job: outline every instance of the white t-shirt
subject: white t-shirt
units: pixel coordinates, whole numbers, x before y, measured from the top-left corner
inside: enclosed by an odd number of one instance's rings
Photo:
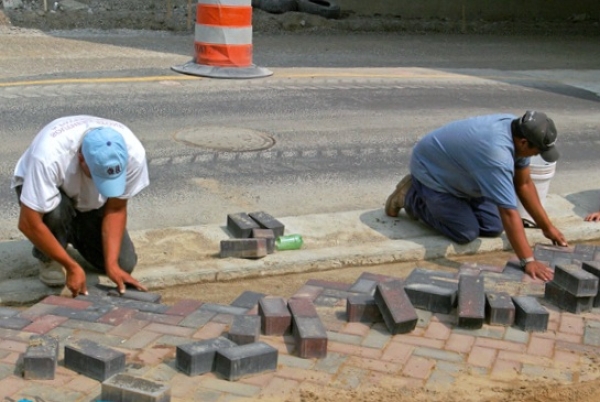
[[[29,147],[17,162],[11,184],[12,189],[22,184],[21,203],[38,212],[47,213],[56,208],[60,201],[60,189],[73,200],[76,209],[82,212],[100,208],[104,205],[107,199],[99,193],[91,178],[86,176],[79,163],[78,154],[85,132],[92,128],[101,127],[109,127],[117,131],[123,136],[128,152],[128,161],[126,173],[126,186],[124,194],[117,198],[130,199],[150,184],[144,147],[128,127],[116,121],[90,116],[81,115],[58,118],[47,125],[38,133]]]

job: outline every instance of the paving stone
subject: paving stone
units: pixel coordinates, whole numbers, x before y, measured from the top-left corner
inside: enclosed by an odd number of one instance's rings
[[[20,312],[19,310],[7,307],[0,307],[0,318],[6,318],[15,316],[19,314]]]
[[[555,268],[553,281],[568,292],[574,296],[581,297],[597,296],[599,278],[575,264],[558,264]]]
[[[459,278],[458,303],[458,326],[462,328],[477,329],[482,328],[485,318],[485,308],[486,304],[484,288],[484,281],[482,276],[461,275]]]
[[[258,306],[258,311],[261,318],[261,330],[264,335],[273,336],[279,336],[290,332],[292,319],[292,315],[284,298],[268,296],[260,299]]]
[[[557,251],[556,246],[551,246],[540,244],[539,243],[535,245],[533,250],[534,254],[534,258],[539,261],[552,261],[554,258],[554,251]]]
[[[370,295],[374,295],[375,291],[378,281],[369,279],[359,278],[352,286],[349,290],[354,293],[362,293]]]
[[[600,262],[598,261],[585,261],[583,262],[582,263],[582,269],[583,269],[588,272],[599,278],[600,278]],[[600,307],[600,286],[599,284],[599,289],[594,299],[593,303],[593,307]]]
[[[15,316],[10,317],[0,317],[0,328],[12,329],[16,330],[20,330],[32,323],[32,321],[28,319]]]
[[[116,289],[112,289],[107,292],[107,295],[111,297],[119,297],[125,299],[138,301],[148,303],[160,303],[161,299],[161,295],[156,293],[146,292],[140,291],[133,289],[127,289],[124,294],[119,293]]]
[[[259,300],[266,296],[266,294],[250,291],[245,291],[237,297],[232,303],[230,303],[231,306],[240,307],[248,309],[252,309],[258,305]]]
[[[518,296],[512,298],[515,305],[515,325],[524,331],[528,331],[545,332],[547,329],[549,318],[549,312],[538,302],[536,298],[527,296]]]
[[[43,299],[40,303],[53,305],[67,307],[74,309],[79,309],[81,310],[89,308],[92,304],[92,303],[71,298],[67,297],[63,297],[55,295],[50,295]]]
[[[574,252],[575,258],[583,262],[586,261],[593,261],[596,250],[596,247],[593,245],[580,244],[576,244],[574,248]]]
[[[514,322],[515,316],[515,307],[511,297],[507,292],[486,292],[486,315],[488,324],[493,325],[511,326]]]
[[[304,284],[294,295],[292,295],[291,299],[300,298],[307,298],[312,301],[313,301],[322,293],[324,289],[322,287],[316,286],[308,285]]]
[[[123,401],[155,402],[169,402],[171,399],[171,390],[170,385],[132,376],[128,374],[117,374],[102,383],[101,394],[101,398],[106,401],[120,402]]]
[[[196,300],[188,299],[184,299],[186,300],[181,300],[177,302],[167,310],[164,314],[169,315],[186,316],[192,313],[202,306],[203,302]]]
[[[401,334],[411,332],[416,326],[418,319],[417,313],[404,289],[404,283],[401,281],[382,283],[378,284],[376,290],[374,297],[385,323],[392,334]]]
[[[142,312],[148,312],[160,314],[164,314],[170,307],[166,305],[158,303],[152,303],[144,302],[118,297],[90,295],[88,296],[80,295],[75,299],[91,301],[96,304],[105,304],[115,306],[119,306],[138,310]]]
[[[177,325],[183,320],[182,316],[175,315],[159,314],[147,312],[136,312],[133,317],[134,318],[140,320],[148,321],[152,322],[173,325]]]
[[[220,241],[220,258],[226,258],[230,257],[239,258],[261,258],[267,256],[267,243],[265,238],[245,238],[243,239],[229,239]]]
[[[252,233],[252,229],[257,229],[261,228],[259,224],[246,213],[241,211],[240,213],[228,214],[227,217],[227,228],[234,238],[250,238]]]
[[[250,344],[221,349],[218,350],[215,359],[215,369],[214,371],[229,381],[233,381],[255,374],[273,371],[277,369],[278,350],[273,347],[263,342],[256,342]]]
[[[431,284],[412,283],[414,284],[406,285],[404,289],[414,307],[426,310],[435,313],[449,314],[456,304],[457,296],[457,291]]]
[[[233,320],[228,332],[229,339],[239,345],[243,345],[255,342],[257,342],[260,336],[261,326],[261,317],[254,315],[244,315],[242,316],[234,316]]]
[[[123,307],[117,307],[100,317],[97,321],[98,323],[109,324],[115,326],[119,325],[125,321],[131,319],[138,311],[134,309],[131,309]]]
[[[289,310],[293,316],[300,317],[318,317],[318,313],[313,302],[306,298],[295,298],[288,300],[288,306]]]
[[[178,345],[176,348],[176,367],[189,376],[193,376],[213,371],[215,367],[215,359],[217,351],[226,348],[237,346],[234,342],[227,338],[221,336],[216,338],[201,341]]]
[[[23,358],[23,378],[30,380],[54,380],[55,374],[59,352],[59,343],[58,339],[47,335],[32,335],[29,341],[29,344]]]
[[[213,303],[204,303],[197,311],[208,311],[213,312],[219,314],[240,315],[244,315],[247,313],[248,309],[240,307],[233,306]]]
[[[293,315],[293,332],[296,350],[300,358],[324,358],[327,354],[327,344],[328,340],[326,330],[319,317],[301,316]]]
[[[190,314],[181,321],[178,325],[193,328],[200,328],[207,324],[217,313],[210,311],[197,310]]]
[[[64,363],[65,367],[99,381],[104,381],[110,377],[124,370],[126,357],[124,353],[102,346],[97,343],[87,339],[79,339],[64,347]]]
[[[553,281],[545,283],[545,290],[544,297],[547,301],[563,310],[576,314],[591,311],[594,303],[594,297],[577,297],[557,283]]]
[[[263,211],[257,212],[252,212],[248,214],[261,228],[268,229],[272,230],[275,238],[279,237],[284,235],[285,225],[271,215]]]
[[[77,309],[67,307],[59,306],[53,311],[53,315],[65,317],[81,321],[94,322],[98,321],[104,314],[98,313],[100,312]]]
[[[266,243],[267,254],[272,254],[275,250],[275,237],[274,233],[272,229],[252,229],[251,238],[261,239],[265,239]]]
[[[347,322],[364,322],[368,323],[375,322],[379,322],[383,321],[383,318],[374,297],[369,294],[364,294],[360,295],[355,295],[347,297],[346,312]]]

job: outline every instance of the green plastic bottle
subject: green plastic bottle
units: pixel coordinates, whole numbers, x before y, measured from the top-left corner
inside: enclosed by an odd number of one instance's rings
[[[297,234],[292,234],[290,235],[286,235],[277,237],[275,244],[275,246],[278,251],[289,250],[296,250],[301,248],[303,244],[303,240],[301,235]]]

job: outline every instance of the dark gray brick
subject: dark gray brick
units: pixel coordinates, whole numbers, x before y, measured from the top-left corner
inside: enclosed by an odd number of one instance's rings
[[[32,323],[32,321],[28,319],[15,316],[10,317],[0,317],[0,328],[12,329],[16,330],[20,330],[28,325]]]
[[[548,311],[538,302],[536,298],[528,296],[517,296],[512,298],[515,306],[515,326],[524,331],[530,331],[545,332],[547,329],[549,317]]]
[[[515,307],[511,297],[507,292],[488,292],[486,295],[486,312],[487,322],[491,325],[511,326],[514,322],[515,316]]]
[[[352,286],[350,289],[350,292],[357,293],[362,293],[370,295],[374,295],[375,291],[378,281],[373,280],[369,279],[361,279],[359,278]]]
[[[245,291],[237,297],[230,305],[236,307],[242,307],[248,309],[252,309],[258,305],[259,300],[266,296],[266,294],[250,291]]]
[[[222,336],[220,337],[201,341],[178,345],[176,348],[176,367],[184,373],[190,376],[198,375],[213,371],[215,367],[215,359],[217,350],[238,346],[232,341]]]
[[[250,238],[252,233],[252,229],[257,229],[261,226],[254,220],[245,212],[239,212],[241,213],[227,214],[227,228],[234,238]]]
[[[544,299],[563,310],[576,314],[591,311],[594,303],[594,297],[577,297],[559,285],[559,284],[553,281],[545,283]]]
[[[171,399],[171,387],[167,384],[161,383],[142,378],[135,377],[128,374],[118,374],[102,383],[101,390],[101,398],[105,401],[115,401],[158,402],[169,402]]]
[[[101,296],[91,294],[88,296],[79,295],[76,299],[80,300],[84,300],[92,302],[96,305],[108,305],[124,307],[141,311],[142,312],[147,312],[161,314],[165,313],[170,307],[164,304],[143,302],[119,297]]]
[[[220,245],[220,258],[226,258],[230,257],[239,258],[260,258],[264,257],[268,254],[267,249],[267,243],[265,238],[245,238],[243,239],[233,239],[221,240]]]
[[[596,249],[597,248],[593,245],[580,244],[576,244],[574,248],[574,250],[575,258],[583,262],[584,261],[593,261]]]
[[[230,381],[234,381],[244,377],[256,374],[273,371],[277,370],[278,350],[263,342],[256,342],[250,344],[221,349],[218,349],[215,360],[215,372]]]
[[[59,306],[53,311],[53,315],[65,317],[81,321],[95,322],[105,314],[95,311],[76,309],[65,307]]]
[[[279,237],[284,235],[285,225],[271,215],[263,211],[255,212],[249,213],[249,215],[261,228],[268,229],[272,230],[275,238]]]
[[[291,328],[291,313],[284,298],[278,297],[265,297],[260,300],[258,310],[262,320],[261,330],[264,335],[273,336],[283,335],[289,332]]]
[[[265,239],[267,252],[268,254],[272,254],[275,250],[275,236],[272,229],[252,229],[251,238]]]
[[[368,294],[363,294],[361,295],[355,295],[347,297],[346,312],[348,322],[360,322],[371,323],[384,321],[374,297]]]
[[[431,270],[420,268],[415,268],[406,279],[405,286],[416,284],[430,284],[441,287],[457,291],[458,289],[458,277],[456,273]]]
[[[65,367],[99,381],[103,381],[125,369],[125,365],[126,355],[121,352],[102,346],[95,342],[85,339],[79,339],[64,347],[64,363]]]
[[[585,297],[596,296],[598,292],[598,277],[587,271],[575,264],[560,264],[555,267],[553,283],[554,282],[573,295],[579,297]]]
[[[534,258],[539,261],[552,261],[554,258],[554,251],[556,251],[556,246],[551,246],[539,244],[534,245]]]
[[[411,332],[416,326],[418,319],[417,313],[404,289],[402,281],[378,283],[374,297],[388,330],[393,334],[399,334]]]
[[[414,283],[405,286],[405,291],[414,307],[436,313],[449,314],[456,304],[457,296],[457,290],[455,290],[431,284],[424,284]]]
[[[239,345],[242,345],[257,342],[260,336],[261,324],[261,317],[254,315],[239,315],[234,317],[228,333],[229,339]]]
[[[219,314],[242,315],[246,314],[248,310],[247,308],[233,306],[229,305],[225,305],[213,303],[204,303],[199,309],[199,311],[208,311],[213,312]]]
[[[193,328],[199,328],[205,325],[218,313],[215,312],[198,310],[186,316],[178,325],[181,326]]]
[[[584,261],[582,264],[582,269],[594,275],[599,278],[600,278],[600,262],[598,261]],[[599,284],[599,289],[596,296],[595,297],[593,303],[593,307],[600,307],[600,286]]]
[[[304,358],[325,358],[327,355],[327,346],[328,340],[326,330],[319,317],[299,316],[293,315],[293,332],[296,350],[299,357]]]
[[[54,380],[59,351],[59,342],[57,338],[47,335],[31,335],[28,346],[23,358],[23,376],[25,379],[38,380]]]
[[[20,312],[19,310],[7,307],[0,307],[0,318],[6,318],[15,316],[19,314]]]
[[[478,329],[482,327],[485,319],[485,304],[484,281],[482,276],[461,275],[459,279],[458,302],[458,326],[462,328],[473,329]]]
[[[125,299],[133,300],[141,302],[150,303],[160,303],[161,299],[161,294],[140,291],[133,289],[127,289],[124,294],[120,294],[116,289],[112,289],[107,292],[107,296],[115,297],[119,297]]]

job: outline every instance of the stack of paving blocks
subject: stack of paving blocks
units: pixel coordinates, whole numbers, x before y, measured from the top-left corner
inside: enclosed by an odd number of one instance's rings
[[[275,239],[284,234],[285,227],[282,223],[272,216],[264,211],[249,213],[242,212],[227,215],[227,229],[234,238],[220,241],[220,258],[232,257],[243,258],[261,258],[274,252],[275,246]]]

